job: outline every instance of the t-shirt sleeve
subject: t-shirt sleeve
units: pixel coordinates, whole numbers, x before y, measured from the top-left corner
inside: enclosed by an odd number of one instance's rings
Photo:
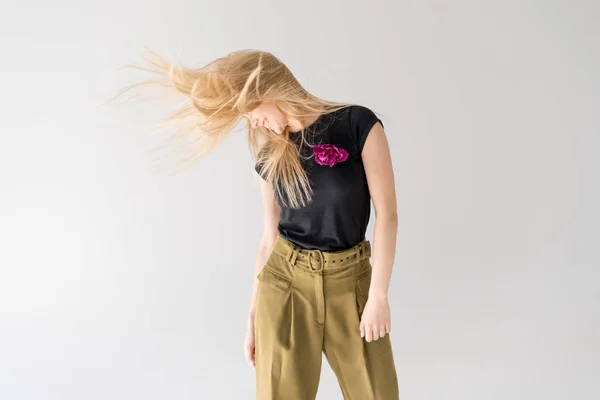
[[[259,175],[262,179],[266,180],[265,176],[260,174],[260,170],[261,166],[257,163],[255,163],[254,168],[255,170]]]
[[[362,151],[368,135],[374,125],[379,121],[383,127],[383,122],[375,114],[372,110],[364,106],[355,105],[351,107],[349,115],[351,132],[353,141],[358,152],[359,155]]]
[[[256,171],[259,175],[260,177],[266,181],[266,179],[265,175],[261,175],[260,173],[260,169],[262,165],[258,162],[257,161],[254,165],[255,172]],[[263,150],[264,152],[264,148],[262,148],[259,152],[259,156]]]

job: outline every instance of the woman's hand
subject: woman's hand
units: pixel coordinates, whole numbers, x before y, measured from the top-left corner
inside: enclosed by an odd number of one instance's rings
[[[368,342],[382,338],[391,331],[390,310],[388,299],[385,297],[369,296],[362,314],[360,325],[361,337],[365,337]]]
[[[255,345],[254,322],[254,314],[250,314],[248,318],[248,324],[244,344],[244,348],[245,356],[246,360],[253,369],[255,369]]]

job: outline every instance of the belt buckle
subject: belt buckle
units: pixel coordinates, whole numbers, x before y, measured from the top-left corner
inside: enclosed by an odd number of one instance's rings
[[[315,253],[319,254],[318,253],[319,250],[310,250],[308,254],[308,261],[310,268],[314,271],[321,271],[323,268],[323,257],[319,257],[318,260],[318,267],[316,268],[313,266],[312,259]]]

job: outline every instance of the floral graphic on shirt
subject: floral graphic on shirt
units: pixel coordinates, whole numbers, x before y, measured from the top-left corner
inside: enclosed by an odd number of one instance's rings
[[[336,163],[345,161],[348,157],[348,152],[344,149],[336,146],[332,144],[321,144],[312,146],[314,153],[316,162],[321,165],[333,166]]]

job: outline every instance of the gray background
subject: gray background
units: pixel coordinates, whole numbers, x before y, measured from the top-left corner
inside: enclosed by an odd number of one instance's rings
[[[329,100],[358,102],[378,112],[385,125],[393,155],[400,221],[396,260],[390,291],[394,346],[402,399],[596,399],[600,397],[599,230],[598,149],[600,84],[599,29],[600,6],[595,1],[399,1],[238,2],[105,0],[3,3],[0,19],[2,54],[2,145],[0,149],[0,397],[4,400],[39,399],[254,399],[254,371],[244,362],[243,344],[255,256],[262,226],[259,188],[242,128],[201,164],[176,176],[155,173],[147,150],[158,143],[150,133],[152,124],[172,110],[170,101],[115,107],[98,106],[124,84],[150,77],[146,73],[118,69],[121,63],[141,64],[144,44],[171,59],[198,66],[240,48],[267,49],[282,59],[312,93]],[[318,399],[342,399],[336,379],[324,359]]]

